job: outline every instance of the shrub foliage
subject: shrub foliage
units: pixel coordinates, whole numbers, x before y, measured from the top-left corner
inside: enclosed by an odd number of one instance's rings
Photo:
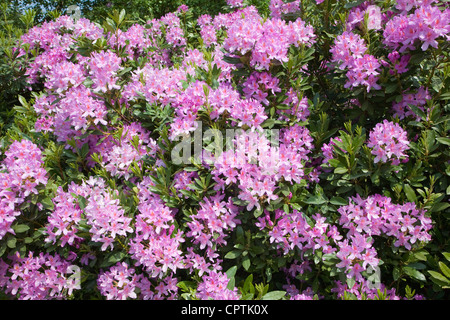
[[[431,0],[363,1],[308,0],[302,1],[256,1],[228,0],[224,7],[200,9],[202,1],[176,5],[173,11],[144,17],[105,7],[107,17],[102,21],[52,12],[52,19],[34,25],[35,11],[29,10],[15,25],[7,18],[19,14],[5,5],[1,49],[1,109],[4,120],[0,143],[0,286],[3,298],[28,299],[445,299],[450,282],[449,214],[450,174],[449,55],[450,11],[443,2]]]

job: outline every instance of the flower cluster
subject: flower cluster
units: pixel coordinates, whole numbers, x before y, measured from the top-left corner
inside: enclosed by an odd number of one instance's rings
[[[345,88],[349,88],[361,86],[365,86],[368,93],[372,88],[376,90],[381,88],[377,83],[378,79],[380,64],[377,58],[370,54],[365,54],[367,48],[362,38],[359,35],[346,30],[344,33],[336,37],[335,44],[330,50],[332,54],[332,62],[336,63],[339,69],[343,70],[348,69],[346,74],[348,79],[345,85]]]
[[[173,221],[173,217],[169,209],[161,205],[144,205],[140,206],[141,213],[137,216],[135,226],[136,236],[129,241],[130,248],[129,252],[136,262],[136,265],[142,265],[149,274],[153,277],[164,278],[168,271],[176,272],[178,269],[184,269],[184,262],[181,254],[182,252],[179,248],[180,244],[184,242],[182,231],[174,232],[175,225],[169,223]]]
[[[404,152],[409,149],[409,142],[407,138],[407,132],[396,123],[391,122],[385,119],[382,123],[378,123],[375,127],[369,134],[369,139],[367,146],[372,149],[371,151],[374,156],[375,154],[374,163],[389,161],[395,157],[394,161],[392,162],[398,164],[400,159],[407,156]]]
[[[116,83],[117,79],[117,74],[121,69],[121,60],[114,52],[107,50],[109,51],[94,52],[92,53],[88,63],[87,62],[87,67],[89,70],[89,74],[95,86],[92,89],[94,93],[101,92],[105,92],[109,91],[113,89],[121,89]]]
[[[207,247],[213,250],[218,245],[226,245],[226,232],[233,230],[240,221],[236,217],[239,212],[237,207],[229,199],[228,202],[223,201],[224,196],[219,193],[215,196],[210,198],[205,198],[200,204],[200,208],[195,215],[191,216],[192,221],[187,223],[189,230],[185,235],[193,238],[193,244],[199,244],[200,249]]]
[[[42,153],[38,146],[28,140],[14,141],[5,153],[6,157],[0,167],[0,240],[8,233],[14,234],[14,230],[11,227],[15,220],[20,214],[18,208],[30,194],[38,194],[37,186],[46,184],[48,180],[47,172],[43,167]]]
[[[328,144],[324,143],[322,147],[321,146],[321,150],[323,154],[323,162],[324,164],[328,163],[329,160],[334,158],[334,153],[333,155],[334,150],[334,146],[336,146],[336,142],[342,142],[342,139],[339,137],[335,137],[337,138],[332,138]],[[342,149],[341,149],[345,154],[346,150]]]
[[[74,289],[76,290],[80,289],[80,279],[76,277],[75,270],[70,262],[57,255],[53,255],[41,253],[36,256],[31,252],[27,256],[21,257],[18,254],[10,258],[12,263],[7,264],[0,258],[0,287],[7,293],[18,296],[22,300],[39,300],[64,299],[71,295]]]
[[[356,27],[360,27],[365,21],[365,16],[367,16],[367,30],[377,30],[381,29],[382,19],[381,8],[375,5],[368,5],[368,2],[364,2],[359,6],[355,7],[350,10],[347,20],[347,30],[350,31]]]
[[[142,274],[137,274],[134,268],[130,268],[126,263],[118,263],[110,268],[108,269],[110,270],[101,272],[97,280],[99,291],[108,300],[121,300],[134,299],[138,298],[144,300],[150,300],[173,299],[177,296],[178,289],[176,279],[172,278],[166,278],[165,281],[161,281],[158,285],[154,285],[151,281]]]
[[[406,54],[407,55],[400,55],[397,50],[388,54],[388,58],[393,66],[395,68],[390,70],[389,71],[391,75],[400,74],[404,73],[408,71],[407,65],[408,65],[410,59],[410,55]]]
[[[102,158],[102,166],[113,175],[118,177],[122,177],[127,180],[131,175],[132,171],[131,168],[132,164],[136,164],[138,167],[142,167],[143,160],[144,156],[151,158],[154,157],[159,149],[156,142],[149,136],[149,132],[138,123],[132,123],[122,127],[119,132],[120,136],[116,137],[110,136],[100,142],[94,141],[89,144],[91,145],[90,152],[91,154],[96,153]]]
[[[409,93],[403,94],[401,102],[394,102],[392,108],[394,112],[394,116],[398,117],[399,119],[403,119],[408,117],[412,117],[418,120],[419,116],[410,108],[410,105],[416,106],[418,108],[423,111],[425,111],[424,107],[429,99],[430,99],[430,95],[427,89],[420,87],[416,93]]]
[[[312,250],[313,252],[318,249],[322,250],[324,254],[333,252],[336,250],[329,245],[331,244],[327,235],[327,230],[330,225],[324,221],[327,219],[318,214],[314,216],[315,224],[312,220],[308,221],[302,212],[295,210],[291,213],[287,213],[278,209],[275,213],[274,221],[272,221],[270,216],[267,215],[259,219],[259,226],[262,227],[273,225],[268,233],[270,242],[273,243],[277,243],[279,248],[283,250],[285,254],[290,251],[296,248],[301,251],[305,252],[308,250]],[[330,236],[332,235],[330,228]]]
[[[212,17],[209,15],[204,14],[206,15],[202,15],[198,18],[197,22],[201,29],[200,30],[200,34],[202,39],[205,46],[205,47],[209,47],[212,45],[217,44],[217,40],[216,29],[212,22]]]
[[[34,106],[35,111],[38,113],[39,117],[35,125],[36,131],[53,132],[56,136],[58,141],[65,142],[77,137],[81,136],[90,128],[99,124],[106,125],[106,118],[107,110],[104,103],[94,98],[92,91],[83,85],[75,87],[71,87],[66,91],[62,97],[55,95],[43,95],[38,98]],[[79,140],[77,142],[82,145],[83,141]]]
[[[305,178],[303,167],[313,147],[308,128],[296,125],[281,131],[279,147],[274,142],[278,138],[276,134],[269,139],[259,132],[245,132],[237,135],[233,141],[233,148],[222,153],[214,164],[215,168],[212,172],[217,183],[217,189],[239,181],[240,192],[238,198],[248,202],[247,210],[251,210],[253,207],[260,208],[263,202],[269,202],[278,198],[275,192],[277,182],[282,180],[292,183],[298,183]]]
[[[69,185],[67,193],[59,187],[57,196],[54,200],[55,208],[48,218],[48,223],[46,229],[47,236],[46,241],[54,243],[60,239],[62,247],[67,243],[70,245],[76,244],[83,239],[76,233],[86,228],[90,235],[92,241],[101,243],[101,250],[113,249],[113,242],[119,236],[124,236],[134,230],[130,227],[131,218],[125,216],[125,212],[121,207],[119,201],[109,189],[105,186],[105,182],[99,178],[92,178],[78,186],[73,182]]]
[[[227,288],[229,281],[225,273],[218,272],[212,271],[207,275],[202,278],[202,282],[198,285],[197,292],[197,298],[204,300],[238,300],[239,296],[237,292],[237,289],[231,290]]]
[[[175,47],[180,47],[186,45],[186,38],[185,40],[183,29],[181,28],[181,24],[180,19],[177,14],[173,13],[169,13],[165,15],[158,21],[160,28],[163,27],[165,30],[165,38],[168,44],[172,45]]]
[[[306,121],[310,114],[308,101],[307,97],[301,97],[301,93],[296,91],[291,87],[286,94],[287,98],[282,103],[288,106],[293,106],[289,109],[281,110],[277,110],[277,113],[280,114],[280,120],[294,119],[297,121]]]
[[[419,45],[422,51],[426,51],[430,46],[434,48],[438,48],[438,39],[442,38],[448,40],[448,36],[450,32],[449,23],[450,25],[450,9],[446,8],[442,12],[438,7],[427,4],[421,4],[414,12],[410,14],[397,15],[387,22],[386,26],[383,33],[384,39],[384,43],[391,48],[402,53],[408,50],[415,50]],[[406,9],[408,7],[401,6]]]
[[[302,45],[311,46],[314,42],[315,36],[311,26],[307,26],[303,20],[299,19],[287,23],[283,20],[275,18],[262,22],[259,16],[250,15],[244,19],[237,19],[227,30],[228,35],[223,44],[223,48],[232,54],[236,52],[242,55],[250,55],[249,60],[250,65],[258,70],[268,70],[271,64],[276,62],[280,63],[288,61],[288,50],[291,45],[297,46]]]
[[[345,228],[349,230],[347,235],[356,235],[361,234],[369,236],[386,236],[395,238],[394,246],[399,247],[403,247],[410,250],[415,243],[426,242],[430,241],[431,237],[428,231],[432,228],[431,219],[426,215],[425,211],[417,209],[414,203],[407,203],[400,205],[392,203],[390,198],[379,195],[375,195],[362,200],[360,197],[354,197],[349,205],[341,207],[338,210],[341,215],[340,220],[340,224]]]
[[[285,15],[291,13],[295,13],[299,11],[300,11],[300,0],[291,1],[289,2],[285,2],[281,0],[271,0],[269,6],[269,8],[271,13],[271,17],[276,18],[282,18],[282,15]]]

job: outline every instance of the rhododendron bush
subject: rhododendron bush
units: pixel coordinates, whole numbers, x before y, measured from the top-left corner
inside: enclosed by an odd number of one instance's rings
[[[63,15],[28,29],[15,49],[25,71],[31,99],[19,98],[12,123],[1,140],[0,191],[0,287],[4,298],[37,299],[442,299],[450,285],[449,211],[450,177],[449,52],[450,10],[444,2],[433,0],[361,1],[310,0],[294,1],[271,0],[265,13],[245,1],[228,1],[221,14],[194,17],[188,6],[146,22],[128,21],[125,11],[113,11],[102,25],[86,19]]]

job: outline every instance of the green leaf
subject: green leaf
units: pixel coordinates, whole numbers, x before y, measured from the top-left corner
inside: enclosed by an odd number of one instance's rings
[[[433,212],[437,212],[442,211],[448,208],[449,206],[450,208],[450,204],[448,203],[437,203],[435,204],[434,204],[431,210]]]
[[[401,273],[398,267],[395,267],[393,270],[393,280],[396,281],[398,280],[401,274]]]
[[[441,286],[446,286],[450,285],[450,280],[448,279],[443,275],[435,271],[429,270],[428,272],[431,276],[431,280],[435,283]]]
[[[436,139],[439,143],[443,144],[448,145],[450,146],[450,138],[444,137],[437,137]]]
[[[253,281],[253,274],[250,274],[246,279],[242,288],[244,293],[246,293],[250,291],[251,290],[251,286]],[[253,291],[252,293],[254,293]],[[253,289],[254,291],[254,288]]]
[[[3,242],[2,244],[1,242],[0,249],[0,257],[3,256],[3,255],[6,251],[7,246],[5,242]]]
[[[264,300],[279,300],[285,297],[286,293],[285,291],[281,291],[277,290],[278,291],[272,291],[265,294],[261,299]]]
[[[244,257],[242,263],[242,265],[246,271],[247,270],[249,269],[251,264],[249,256],[248,255]]]
[[[413,278],[420,281],[426,281],[425,275],[416,269],[409,267],[404,267],[403,270],[403,272],[412,278]]]
[[[27,231],[31,228],[28,225],[24,224],[19,224],[12,227],[12,228],[15,232],[16,233],[22,233]]]
[[[103,262],[100,266],[101,267],[107,267],[115,264],[118,262],[119,262],[126,257],[126,253],[120,251],[118,252],[113,252],[108,254]]]
[[[426,261],[427,259],[427,257],[426,257],[429,253],[427,251],[423,250],[419,251],[418,251],[414,253],[414,257],[417,259],[421,261]]]
[[[323,197],[319,196],[313,196],[303,201],[308,204],[318,205],[326,203],[326,201]]]
[[[225,259],[235,259],[241,255],[243,251],[233,250],[229,252],[225,255]]]
[[[228,278],[229,279],[233,278],[235,275],[237,270],[237,266],[232,266],[234,267],[230,267],[226,272],[226,274]]]
[[[330,203],[335,205],[342,206],[348,205],[348,200],[345,199],[341,197],[333,197],[330,199]]]
[[[411,202],[414,202],[414,204],[417,200],[417,198],[413,188],[408,184],[404,184],[404,188],[407,199]]]
[[[80,195],[76,196],[78,198],[78,202],[80,209],[84,210],[83,209],[87,206],[87,199]]]
[[[16,245],[17,239],[14,237],[9,237],[7,241],[7,246],[12,249],[16,247]]]
[[[26,100],[23,96],[19,95],[18,94],[18,99],[22,106],[25,106],[23,107],[28,108],[29,106]]]
[[[43,205],[44,209],[51,211],[54,209],[54,204],[50,198],[45,198],[39,202]]]
[[[339,174],[343,174],[348,173],[348,169],[344,167],[339,167],[335,169],[334,172],[334,173]]]
[[[443,263],[439,261],[439,267],[442,272],[446,277],[450,278],[450,268],[448,267]]]
[[[442,253],[447,260],[450,261],[450,253],[446,252],[444,252]]]

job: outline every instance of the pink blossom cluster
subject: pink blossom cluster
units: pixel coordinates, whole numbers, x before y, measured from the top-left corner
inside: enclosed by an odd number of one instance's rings
[[[65,246],[66,244],[75,245],[83,238],[76,234],[81,230],[83,231],[83,225],[87,226],[85,232],[89,232],[90,237],[92,241],[101,244],[101,250],[113,249],[115,240],[120,236],[124,237],[129,233],[133,232],[131,225],[131,218],[127,217],[120,205],[117,196],[118,191],[112,191],[107,188],[103,179],[91,177],[88,181],[84,181],[80,186],[73,182],[69,185],[67,193],[59,186],[57,194],[54,200],[55,208],[48,218],[48,223],[46,227],[46,241],[54,243],[61,241],[60,245]],[[80,201],[86,202],[80,207]]]
[[[418,8],[418,7],[431,5],[432,3],[436,3],[439,1],[437,0],[397,0],[397,5],[396,3],[395,8],[402,11],[402,13],[406,13],[412,9],[414,8]]]
[[[345,31],[344,33],[336,37],[335,42],[330,51],[332,54],[332,62],[336,63],[339,69],[344,70],[348,70],[346,74],[348,79],[344,87],[347,88],[351,88],[361,86],[365,86],[368,93],[372,88],[376,90],[381,88],[377,83],[380,72],[378,71],[381,65],[377,58],[370,54],[366,54],[367,48],[363,39],[358,35],[349,31]]]
[[[81,18],[75,23],[71,17],[65,16],[61,16],[54,21],[44,22],[39,26],[32,27],[27,33],[21,36],[21,41],[30,45],[30,49],[39,49],[43,50],[30,65],[27,69],[26,73],[29,77],[28,79],[29,83],[36,83],[40,77],[44,77],[59,63],[69,59],[71,55],[69,51],[71,50],[71,45],[75,44],[75,39],[82,35],[88,39],[95,40],[104,37],[103,30],[87,19]]]
[[[202,280],[199,284],[196,293],[197,298],[203,300],[239,300],[240,297],[237,291],[237,287],[232,290],[227,288],[229,281],[227,275],[221,272],[212,271],[209,274],[202,277]]]
[[[124,300],[131,299],[154,300],[158,300],[167,299],[171,300],[177,297],[178,290],[176,278],[169,277],[160,282],[156,285],[149,279],[142,274],[137,274],[134,268],[130,268],[125,262],[121,263],[118,263],[107,270],[109,271],[102,271],[97,280],[98,287],[102,295],[108,300]]]
[[[223,201],[225,196],[218,192],[216,195],[209,198],[204,198],[200,205],[200,207],[195,214],[190,216],[191,221],[187,223],[189,230],[186,234],[187,237],[193,238],[193,243],[198,244],[200,249],[204,249],[207,247],[214,250],[219,246],[226,245],[227,243],[226,239],[227,233],[233,230],[241,221],[235,217],[239,214],[238,207],[234,205],[230,198],[227,202]]]
[[[338,250],[335,256],[341,261],[335,265],[346,273],[347,278],[352,278],[360,282],[363,278],[362,272],[369,270],[370,271],[375,270],[379,263],[378,253],[373,246],[373,239],[367,234],[356,233],[352,234],[347,234],[346,238],[337,242]]]
[[[286,2],[282,0],[271,0],[269,6],[270,11],[271,13],[271,17],[276,18],[282,18],[282,15],[291,13],[295,13],[299,11],[300,11],[300,0],[298,0]]]
[[[134,101],[142,95],[150,103],[157,103],[164,106],[175,101],[178,91],[182,89],[181,85],[181,81],[186,80],[186,73],[181,70],[175,69],[170,69],[166,67],[158,68],[148,63],[144,68],[136,71],[133,75],[131,81],[124,86],[123,97],[126,101],[130,102]]]
[[[432,6],[428,4],[422,4],[410,14],[395,15],[392,19],[388,21],[383,33],[384,39],[384,43],[389,47],[402,53],[408,50],[414,50],[419,47],[425,52],[429,47],[438,48],[438,39],[442,39],[448,42],[450,30],[450,9],[446,8],[442,11],[436,6]],[[406,9],[408,6],[404,7],[404,2],[400,4]]]
[[[414,203],[406,203],[402,205],[392,203],[390,198],[379,195],[375,195],[362,200],[359,196],[353,197],[349,205],[340,207],[338,211],[341,215],[339,222],[343,227],[349,230],[347,235],[356,235],[361,234],[369,236],[386,236],[395,238],[394,246],[399,247],[403,247],[410,250],[415,243],[426,242],[430,241],[431,237],[428,231],[432,228],[432,220],[426,215],[425,211],[417,209]]]
[[[281,88],[279,86],[279,79],[271,76],[268,72],[261,72],[263,73],[254,72],[249,76],[243,84],[243,91],[247,99],[253,98],[258,101],[267,106],[270,104],[267,98],[270,93],[274,96],[277,92],[281,92]]]
[[[179,230],[175,230],[175,225],[174,212],[164,204],[158,196],[148,190],[153,184],[149,178],[138,185],[140,190],[139,197],[138,213],[135,218],[134,235],[129,241],[129,251],[137,266],[141,265],[152,278],[165,279],[171,271],[174,273],[179,269],[184,269],[185,263],[180,246],[185,241],[183,232]]]
[[[205,14],[203,15],[202,15],[198,18],[197,22],[200,27],[200,33],[204,46],[208,48],[209,47],[214,44],[217,44],[217,38],[216,29],[213,23],[212,17],[210,15]]]
[[[205,197],[200,204],[200,209],[195,213],[191,215],[187,224],[188,229],[185,235],[193,240],[189,241],[196,246],[187,248],[186,260],[186,268],[191,272],[198,272],[199,276],[208,275],[212,278],[221,277],[220,271],[222,270],[220,255],[218,249],[227,244],[227,237],[241,221],[237,217],[240,212],[240,208],[234,205],[229,197],[227,201],[224,201],[224,195],[219,192],[215,196],[208,198]],[[203,290],[210,291],[206,283],[203,286]],[[201,284],[198,288],[202,288]]]
[[[174,175],[173,184],[173,186],[177,192],[177,196],[179,197],[183,197],[187,198],[187,196],[183,195],[181,191],[179,190],[184,190],[189,191],[193,190],[189,185],[192,183],[194,183],[194,179],[198,178],[198,175],[196,171],[190,172],[184,170],[179,172]]]
[[[109,50],[104,51],[96,52],[92,53],[88,62],[87,63],[87,67],[89,70],[89,74],[93,83],[92,89],[94,93],[110,91],[114,89],[120,89],[120,86],[116,83],[118,79],[116,74],[122,69],[121,64],[121,59],[113,52]]]
[[[228,0],[226,1],[229,6],[233,8],[234,7],[239,7],[243,6],[243,0]]]
[[[67,142],[75,137],[79,137],[89,129],[99,124],[106,125],[106,118],[107,110],[103,102],[95,98],[92,91],[83,85],[69,88],[62,96],[49,94],[50,95],[43,95],[36,99],[34,106],[35,110],[39,116],[35,125],[36,131],[53,132],[59,142]],[[82,141],[78,141],[81,145],[82,145]]]
[[[364,281],[363,271],[375,270],[380,262],[377,251],[373,245],[374,241],[373,236],[392,237],[396,240],[393,245],[411,250],[414,243],[429,242],[431,238],[428,232],[432,227],[430,218],[426,216],[424,211],[418,210],[413,203],[398,205],[392,203],[390,198],[377,195],[362,199],[358,196],[352,199],[351,203],[338,209],[340,215],[339,224],[348,231],[345,236],[339,232],[337,226],[326,223],[326,218],[317,213],[310,219],[303,213],[294,209],[290,214],[278,209],[273,217],[266,211],[264,216],[258,218],[257,226],[261,229],[267,229],[270,243],[274,243],[286,254],[296,248],[305,254],[310,249],[313,253],[318,249],[324,254],[332,254],[340,260],[335,267],[343,270],[348,278],[353,278],[357,281]],[[293,264],[289,270],[289,274],[303,273],[309,269],[306,259],[300,264]]]
[[[216,189],[223,188],[227,185],[239,182],[238,186],[240,190],[238,198],[247,202],[247,210],[251,210],[253,207],[260,208],[262,203],[278,199],[275,193],[278,181],[287,181],[291,183],[298,183],[305,178],[303,167],[304,162],[308,159],[307,155],[313,148],[312,141],[307,128],[297,125],[282,130],[280,136],[280,145],[276,146],[265,136],[257,132],[243,132],[237,135],[233,141],[234,147],[230,150],[224,151],[215,162],[212,173],[217,184]]]
[[[287,290],[286,291],[286,295],[288,295],[290,300],[314,300],[314,293],[311,287],[309,287],[300,292],[300,291],[296,286],[291,284],[288,284],[283,286],[283,289]]]
[[[375,5],[369,5],[369,2],[365,2],[359,6],[352,8],[349,12],[347,19],[347,30],[352,31],[356,27],[360,27],[364,22],[365,17],[367,14],[367,30],[378,30],[382,28],[383,17],[381,13],[381,8]]]
[[[267,214],[259,219],[258,227],[263,228],[269,226],[268,234],[270,243],[276,243],[278,248],[282,249],[285,255],[296,248],[302,252],[309,250],[315,251],[319,249],[324,253],[331,253],[335,251],[330,242],[328,237],[334,235],[334,228],[330,228],[329,232],[326,230],[331,226],[326,222],[326,218],[318,214],[313,217],[314,221],[309,222],[301,211],[294,210],[290,213],[287,213],[282,210],[277,210],[273,219]]]
[[[293,106],[289,109],[281,110],[277,110],[277,112],[280,116],[280,120],[288,121],[288,120],[293,118],[296,121],[306,121],[310,114],[308,101],[307,96],[301,97],[301,92],[297,91],[290,87],[286,94],[287,98],[282,103],[288,106]]]
[[[139,168],[142,168],[143,156],[154,157],[159,149],[155,140],[150,137],[150,133],[139,123],[135,123],[133,122],[128,125],[124,125],[120,128],[122,136],[118,139],[115,138],[111,135],[99,143],[97,139],[93,139],[90,145],[90,154],[96,153],[100,155],[102,160],[102,166],[113,175],[119,177],[123,177],[126,181],[131,177],[132,173],[131,167],[133,163],[137,164]]]
[[[165,39],[167,43],[172,45],[175,47],[180,47],[186,45],[186,41],[183,29],[181,27],[181,23],[180,19],[177,14],[173,13],[168,13],[160,18],[159,21],[160,27],[164,28],[165,32]]]
[[[323,156],[323,162],[324,164],[328,163],[328,161],[334,158],[335,158],[334,153],[334,147],[332,146],[336,146],[336,142],[342,142],[342,139],[339,137],[334,137],[336,138],[331,138],[329,143],[328,144],[324,143],[321,148],[321,149]],[[344,152],[346,152],[346,150],[340,149]]]
[[[409,142],[407,136],[407,132],[397,123],[391,122],[385,119],[382,123],[378,123],[370,132],[367,147],[372,148],[371,153],[375,156],[374,163],[382,162],[385,163],[393,159],[393,164],[398,164],[400,159],[406,157],[407,159],[407,154],[405,153],[409,148]]]
[[[54,90],[58,95],[70,87],[76,87],[82,84],[85,80],[84,71],[81,65],[77,64],[67,61],[62,61],[55,65],[49,72],[45,86],[47,89]]]
[[[64,192],[62,188],[58,187],[56,195],[53,199],[54,209],[48,218],[48,223],[46,226],[46,232],[47,236],[45,241],[51,243],[55,243],[60,240],[60,246],[71,245],[75,245],[83,239],[77,235],[78,229],[82,219],[83,212],[77,203],[77,199],[72,195],[72,192]],[[72,191],[76,191],[77,186],[73,184],[69,186],[69,190],[76,189]]]
[[[276,62],[280,63],[288,61],[288,50],[291,45],[298,47],[300,45],[311,46],[314,42],[315,36],[312,28],[299,18],[293,22],[286,23],[284,20],[276,19],[268,19],[262,23],[260,16],[250,16],[243,19],[237,19],[227,30],[227,37],[224,41],[223,48],[231,53],[237,53],[242,56],[249,55],[249,62],[251,66],[258,70],[269,70],[272,63]]]
[[[138,24],[131,25],[126,31],[118,30],[109,36],[109,44],[112,46],[118,46],[125,47],[127,52],[130,57],[137,57],[143,54],[148,47],[152,46],[156,46],[155,39],[153,36],[153,30],[149,31],[143,26]]]
[[[394,68],[390,70],[389,71],[391,75],[400,74],[404,73],[408,71],[407,67],[411,56],[407,54],[401,55],[396,51],[394,51],[388,54],[388,58]]]
[[[171,126],[171,139],[176,139],[179,137],[194,131],[198,128],[197,118],[200,111],[205,111],[209,113],[211,118],[215,119],[224,114],[236,121],[238,127],[247,127],[260,129],[262,124],[267,118],[264,107],[258,100],[252,98],[248,99],[244,99],[240,98],[239,93],[227,83],[220,84],[219,88],[215,89],[210,88],[204,81],[196,80],[177,96],[175,104],[176,108],[176,116]],[[205,96],[205,88],[207,89],[209,95]]]
[[[71,262],[64,259],[57,254],[53,255],[46,253],[41,253],[35,256],[33,252],[29,252],[26,256],[22,257],[18,254],[10,257],[11,261],[8,265],[0,258],[0,286],[7,294],[17,295],[20,300],[57,300],[66,299],[72,294],[74,290],[80,289],[80,280],[74,274]]]
[[[393,102],[393,106],[392,108],[394,112],[394,116],[398,117],[399,119],[403,119],[409,117],[415,118],[418,120],[421,118],[409,107],[412,105],[418,107],[420,110],[425,111],[426,102],[430,99],[430,95],[427,88],[420,87],[415,93],[407,93],[403,94],[401,101],[397,102]]]
[[[166,276],[168,272],[175,272],[179,269],[184,269],[184,261],[179,247],[185,240],[181,231],[175,232],[175,226],[173,223],[173,216],[167,207],[160,205],[141,207],[141,211],[136,219],[135,228],[135,237],[130,240],[129,245],[130,247],[129,252],[134,260],[136,261],[136,265],[142,265],[148,274],[154,277],[162,279]]]
[[[47,172],[43,167],[42,153],[38,146],[28,140],[24,139],[20,141],[14,141],[5,153],[5,158],[0,166],[0,240],[8,233],[16,234],[11,227],[20,214],[19,207],[26,199],[30,194],[38,194],[37,186],[46,184],[48,180]]]

